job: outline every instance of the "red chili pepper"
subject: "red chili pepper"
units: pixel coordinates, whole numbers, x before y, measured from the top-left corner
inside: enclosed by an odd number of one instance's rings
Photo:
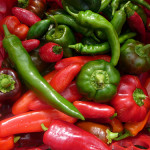
[[[81,69],[82,65],[81,64],[73,63],[75,64],[70,64],[70,65],[60,70],[55,74],[50,83],[51,86],[58,92],[63,92],[69,85],[79,72]]]
[[[40,44],[40,40],[34,39],[28,39],[30,40],[26,40],[22,41],[22,44],[25,49],[29,52],[37,48]]]
[[[98,55],[94,56],[76,56],[62,59],[56,63],[55,68],[57,70],[59,70],[65,67],[66,67],[71,64],[77,63],[81,63],[83,65],[88,62],[93,60],[102,59],[106,61],[110,62],[111,57],[107,55]]]
[[[141,18],[136,11],[135,11],[129,7],[127,7],[125,8],[127,15],[127,20],[129,27],[132,31],[136,32],[140,35],[138,37],[141,42],[145,43],[146,37],[146,32],[144,24]]]
[[[56,62],[60,60],[63,56],[63,48],[59,45],[55,43],[51,42],[49,42],[44,45],[45,46],[40,47],[39,51],[39,55],[42,60],[46,62]]]
[[[9,31],[13,34],[14,34],[20,38],[20,40],[24,40],[26,38],[29,28],[27,25],[23,24],[21,24],[19,20],[18,21],[17,17],[13,16],[8,16],[6,17],[0,21],[0,31],[1,33],[5,32],[3,30],[3,24],[6,24],[8,28]]]
[[[66,121],[72,123],[74,123],[78,120],[65,114],[55,109],[47,109],[49,110],[33,111],[32,111],[24,113],[5,119],[1,121],[0,122],[0,137],[5,137],[16,134],[21,133],[38,132],[39,132],[43,131],[41,127],[41,124],[44,123],[46,127],[49,127],[50,124],[53,119],[58,119]]]
[[[28,25],[26,26],[31,26],[37,22],[41,20],[41,18],[37,16],[37,15],[30,11],[19,7],[13,7],[12,10],[13,15],[17,17],[22,23]]]
[[[93,102],[83,101],[76,101],[74,102],[73,103],[73,104],[81,113],[85,118],[109,118],[113,116],[115,112],[115,109],[112,107],[108,105],[104,104],[97,103]]]
[[[125,75],[123,76],[122,76],[119,84],[118,87],[116,95],[114,97],[111,102],[112,105],[115,109],[116,110],[118,119],[123,122],[137,122],[141,121],[145,118],[148,111],[150,107],[150,102],[146,89],[143,87],[142,86],[138,77],[130,75]]]
[[[78,150],[76,149],[85,150],[110,150],[110,148],[102,141],[95,136],[88,132],[81,129],[73,124],[65,122],[66,121],[57,120],[53,120],[48,130],[44,133],[43,142],[47,145],[49,145],[51,149],[56,150],[69,150],[70,148],[73,150]]]
[[[36,98],[36,94],[32,91],[30,90],[28,91],[24,94],[13,104],[12,108],[12,112],[14,115],[23,113],[29,111],[29,106],[30,102]],[[57,71],[55,70],[49,73],[45,76],[44,75],[45,81],[46,79],[49,84],[52,78],[56,73]]]
[[[0,150],[12,150],[10,149],[14,148],[14,136],[11,135],[11,136],[0,138]]]
[[[138,76],[142,85],[143,87],[147,79],[150,75],[150,70],[146,72],[141,73],[139,76]]]

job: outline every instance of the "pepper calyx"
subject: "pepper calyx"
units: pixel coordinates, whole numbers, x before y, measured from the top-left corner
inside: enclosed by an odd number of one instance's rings
[[[62,47],[58,45],[57,45],[53,46],[53,47],[52,51],[56,54],[61,54],[62,50]]]
[[[149,57],[149,54],[150,44],[148,44],[144,46],[141,44],[135,46],[135,50],[136,54],[140,56],[141,57]]]
[[[112,142],[112,140],[118,137],[119,133],[115,132],[117,133],[113,132],[111,132],[108,128],[106,131],[107,134],[106,137],[108,141],[107,140],[107,144],[113,143]]]
[[[29,0],[18,0],[18,6],[22,8],[26,8],[28,6],[29,2]]]
[[[14,79],[13,79],[11,75],[4,74],[0,74],[0,92],[5,93],[10,92],[10,91],[15,89],[15,83],[16,83]]]

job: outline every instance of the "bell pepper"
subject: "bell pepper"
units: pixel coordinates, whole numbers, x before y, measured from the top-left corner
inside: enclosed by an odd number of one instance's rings
[[[120,121],[125,122],[138,122],[144,120],[148,111],[150,107],[150,102],[146,89],[143,87],[142,86],[138,77],[130,75],[124,75],[123,77],[122,75],[120,82],[118,86],[116,95],[115,95],[111,101],[112,106],[114,107],[117,113],[117,116]]]
[[[21,24],[19,20],[18,21],[17,17],[13,16],[6,16],[5,18],[0,21],[0,31],[3,35],[4,34],[3,25],[6,24],[8,28],[9,31],[13,34],[14,34],[19,37],[20,40],[24,40],[26,38],[29,28],[27,25],[23,24]]]
[[[120,75],[118,71],[112,64],[107,62],[103,60],[94,60],[96,61],[91,61],[87,63],[82,67],[80,72],[77,77],[76,81],[77,87],[80,93],[88,99],[97,102],[106,102],[110,101],[117,91],[117,86],[120,80]]]
[[[63,56],[65,57],[69,57],[73,56],[73,54],[72,49],[68,47],[68,45],[75,44],[76,42],[75,36],[74,35],[72,31],[68,26],[64,25],[60,25],[56,26],[56,28],[53,28],[48,31],[45,36],[46,40],[49,42],[53,42],[58,44],[63,47]]]
[[[75,12],[76,13],[80,11],[91,10],[94,12],[99,12],[99,11],[101,4],[101,0],[91,0],[87,1],[83,0],[74,0],[73,4],[71,1],[67,0],[62,0],[62,4],[64,9],[66,6],[67,5],[71,11]]]
[[[110,118],[114,115],[115,111],[116,110],[112,107],[108,105],[104,104],[98,104],[94,102],[82,101],[75,101],[74,103],[73,101],[74,106],[78,109],[85,118]]]
[[[110,131],[110,127],[102,124],[99,124],[91,122],[83,121],[85,122],[77,122],[75,125],[88,132],[94,135],[104,142],[104,143],[109,144],[111,143],[114,138],[118,137],[118,133],[114,133]]]
[[[106,144],[95,136],[88,132],[78,127],[73,124],[65,122],[66,121],[57,120],[53,120],[48,129],[44,134],[43,139],[44,144],[49,145],[51,149],[56,150],[67,150],[71,148],[73,150],[81,149],[84,150],[94,150],[92,149],[99,150],[110,150],[110,149],[107,144]]]
[[[14,70],[6,68],[1,68],[0,71],[0,102],[3,102],[7,100],[14,101],[15,101],[21,96],[22,92],[22,85],[19,78],[18,77],[17,73]]]
[[[150,68],[150,63],[149,58],[150,50],[149,52],[150,46],[150,44],[147,44],[145,45],[140,42],[133,39],[130,39],[126,41],[121,48],[121,52],[119,61],[118,65],[121,72],[127,73],[135,75],[148,71]]]
[[[10,117],[1,121],[0,122],[0,137],[5,137],[16,134],[23,133],[39,132],[43,131],[41,127],[41,124],[44,123],[46,127],[50,127],[48,126],[50,125],[52,120],[57,119],[63,120],[67,122],[74,123],[78,120],[65,114],[53,108],[51,109],[35,111],[26,112],[21,114]]]

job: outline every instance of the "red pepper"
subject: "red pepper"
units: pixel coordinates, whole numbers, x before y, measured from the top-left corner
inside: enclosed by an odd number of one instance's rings
[[[119,84],[118,87],[116,95],[114,97],[111,102],[112,105],[115,109],[116,110],[118,119],[123,122],[137,122],[141,121],[145,118],[148,111],[150,107],[150,102],[146,89],[143,87],[142,86],[138,77],[130,75],[125,75],[123,76],[122,76]]]
[[[146,72],[141,73],[139,76],[138,76],[142,85],[143,87],[147,79],[150,75],[150,70]]]
[[[42,60],[46,62],[56,62],[60,60],[63,56],[63,48],[59,45],[55,43],[51,42],[49,42],[47,43],[41,47],[40,47],[39,51],[39,55]]]
[[[146,28],[149,32],[150,30],[150,18],[147,18],[147,21]]]
[[[108,105],[104,104],[97,103],[93,102],[83,101],[76,101],[74,102],[73,103],[73,104],[81,113],[85,118],[109,118],[113,116],[115,112],[115,109],[112,107]]]
[[[0,122],[0,137],[5,137],[16,134],[21,133],[38,132],[39,132],[43,131],[41,127],[41,124],[44,123],[46,127],[49,127],[50,124],[53,119],[58,119],[66,121],[72,123],[74,123],[78,120],[65,114],[55,109],[47,109],[49,110],[33,111],[32,111],[24,113],[5,119],[1,121]]]
[[[57,120],[53,120],[48,130],[44,133],[43,142],[47,145],[49,145],[51,149],[56,150],[69,150],[71,147],[71,150],[109,150],[111,149],[102,141],[95,136],[89,133],[70,123],[64,122],[66,121]]]
[[[20,38],[20,40],[24,40],[26,38],[29,28],[27,25],[23,24],[21,24],[19,20],[18,21],[17,17],[13,16],[8,16],[6,17],[0,21],[0,31],[1,33],[5,32],[3,30],[3,24],[6,24],[8,28],[9,31],[13,34],[14,34]]]
[[[150,44],[150,32],[147,31],[146,34],[146,40],[145,44]]]
[[[146,89],[148,93],[149,98],[150,96],[150,77],[148,77],[145,82],[144,86]]]
[[[10,149],[14,148],[14,136],[11,135],[11,136],[0,138],[0,150],[12,150]]]
[[[146,32],[144,24],[141,18],[136,11],[135,11],[129,7],[127,7],[125,8],[127,15],[127,20],[129,27],[132,31],[136,32],[140,35],[138,37],[141,42],[145,43],[146,37]]]
[[[70,65],[60,70],[55,74],[50,83],[51,86],[58,92],[63,92],[69,85],[79,72],[81,69],[82,65],[77,63],[73,63],[75,64],[70,64]]]
[[[22,41],[22,44],[25,49],[29,52],[37,48],[40,44],[40,40],[34,39],[28,39],[30,40],[26,40]]]
[[[63,0],[47,0],[47,3],[48,1],[51,5],[51,3],[55,3],[61,8],[63,8],[62,3],[61,1]]]

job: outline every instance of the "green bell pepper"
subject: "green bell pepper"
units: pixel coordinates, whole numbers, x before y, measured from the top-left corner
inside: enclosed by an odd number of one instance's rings
[[[135,75],[140,74],[140,73],[148,71],[150,68],[150,58],[149,60],[150,52],[150,44],[145,45],[142,43],[133,39],[128,39],[123,45],[121,48],[121,52],[119,61],[118,66],[120,71],[124,73],[127,73]]]
[[[92,100],[96,102],[106,102],[110,101],[116,92],[117,90],[117,86],[120,80],[120,75],[117,69],[110,63],[103,60],[94,60],[96,61],[91,61],[85,64],[82,68],[80,72],[77,77],[76,84],[78,89],[81,94],[85,96],[88,100]]]

